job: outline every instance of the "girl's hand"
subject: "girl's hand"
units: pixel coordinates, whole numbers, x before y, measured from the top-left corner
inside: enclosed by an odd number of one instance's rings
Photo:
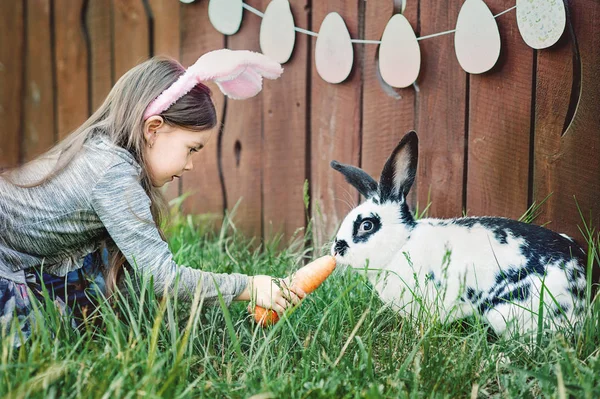
[[[289,306],[297,305],[306,295],[304,291],[295,285],[290,285],[289,278],[284,279],[280,279],[265,275],[258,275],[250,278],[248,286],[251,298],[255,300],[255,304],[268,309],[272,309],[281,315]]]

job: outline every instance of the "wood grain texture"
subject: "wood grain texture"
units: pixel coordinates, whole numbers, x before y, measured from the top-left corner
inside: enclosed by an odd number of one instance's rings
[[[24,161],[29,161],[52,147],[55,141],[55,102],[51,24],[51,0],[27,0],[27,25],[26,30],[27,44],[25,72],[24,125],[23,150]]]
[[[592,0],[584,0],[570,5],[573,25],[581,57],[581,98],[572,123],[565,131],[569,123],[569,107],[575,107],[578,94],[578,86],[573,84],[573,80],[579,78],[573,55],[573,41],[567,29],[558,44],[549,49],[538,52],[536,96],[533,199],[538,202],[552,194],[543,207],[538,223],[551,223],[547,226],[556,231],[567,233],[584,245],[583,238],[578,228],[583,226],[577,207],[578,203],[587,222],[591,222],[597,230],[600,225],[600,115],[599,111],[600,97],[600,27],[597,22],[600,18],[600,4]]]
[[[171,0],[148,0],[152,16],[153,30],[152,40],[153,46],[153,55],[165,55],[179,60],[181,55],[180,53],[181,47],[181,14],[182,8],[190,7]]]
[[[19,161],[23,105],[23,84],[25,40],[24,23],[24,2],[18,1],[2,1],[0,5],[0,118],[3,122],[3,127],[0,136],[1,141],[0,150],[0,170],[18,165]]]
[[[329,163],[333,160],[354,165],[359,165],[361,113],[360,99],[361,93],[361,67],[362,61],[359,57],[358,45],[354,44],[354,63],[352,71],[347,80],[336,85],[325,82],[318,74],[313,61],[311,76],[311,172],[312,211],[315,222],[315,245],[319,246],[325,244],[335,233],[346,214],[358,202],[358,194],[355,189],[346,183],[342,175],[332,170]],[[325,16],[330,12],[338,12],[344,20],[352,38],[359,38],[359,8],[356,1],[346,0],[337,0],[325,2],[313,2],[312,22],[313,30],[318,31]],[[312,39],[314,49],[315,39]]]
[[[55,45],[57,120],[58,138],[63,138],[82,124],[88,117],[89,108],[88,77],[88,51],[81,18],[84,4],[84,0],[54,0],[54,27]]]
[[[186,173],[182,179],[182,194],[192,194],[184,203],[184,211],[192,214],[206,213],[211,214],[218,224],[222,221],[224,202],[222,182],[220,177],[218,155],[219,131],[222,121],[225,101],[224,97],[216,85],[210,85],[212,96],[217,111],[218,125],[214,130],[211,138],[204,149],[194,156],[194,169]],[[201,1],[181,5],[182,18],[181,23],[182,34],[181,41],[181,59],[184,66],[189,67],[204,53],[224,47],[224,36],[215,30],[209,22],[207,16],[208,2]]]
[[[153,56],[167,56],[179,60],[181,55],[181,8],[186,5],[170,0],[149,0],[148,2],[152,19],[152,42]],[[167,183],[163,189],[167,200],[171,200],[176,198],[180,195],[181,181],[177,180],[172,182]]]
[[[239,230],[249,237],[262,237],[262,167],[263,147],[263,128],[262,113],[265,90],[255,97],[243,101],[228,100],[222,142],[222,166],[227,198],[227,205],[230,211],[240,201],[233,220]],[[262,19],[244,10],[242,26],[236,35],[228,37],[228,47],[232,49],[239,49],[259,51],[259,29]],[[248,1],[247,3],[258,10],[265,10],[267,0]]]
[[[294,51],[290,60],[284,66],[284,73],[278,80],[264,82],[265,91],[262,93],[264,130],[263,141],[263,224],[265,228],[265,238],[269,239],[279,234],[283,234],[285,242],[292,237],[297,230],[306,226],[306,216],[303,200],[303,186],[306,178],[307,114],[307,92],[308,42],[309,38],[305,35],[297,33]],[[290,3],[296,26],[307,28],[309,18],[306,0]]]
[[[113,2],[113,23],[114,27],[113,38],[113,47],[114,77],[115,81],[131,68],[144,61],[150,56],[149,17],[145,9],[143,0],[119,0]]]
[[[112,0],[95,0],[93,1],[88,1],[86,10],[85,21],[89,42],[89,66],[90,112],[93,113],[104,101],[111,89],[113,82],[113,57],[112,50],[113,46],[112,33]]]
[[[415,90],[413,86],[403,89],[394,89],[386,85],[380,78],[377,63],[379,46],[373,45],[367,45],[364,49],[363,97],[362,108],[362,130],[361,167],[375,179],[378,180],[386,160],[403,136],[410,130],[415,128]],[[367,2],[365,8],[365,39],[380,40],[387,24],[394,12],[392,2],[381,3]],[[415,31],[417,27],[418,2],[409,2],[403,14],[409,21]],[[412,188],[415,193],[417,188]]]
[[[454,217],[461,216],[464,206],[463,187],[465,168],[465,139],[467,74],[460,66],[456,57],[454,47],[454,35],[450,34],[419,41],[422,53],[422,67],[418,82],[419,89],[417,108],[417,132],[419,136],[419,163],[416,181],[417,196],[420,209],[424,209],[430,200],[431,204],[428,215],[435,217]],[[420,37],[454,29],[462,2],[443,3],[437,0],[421,0],[420,5]]]
[[[528,209],[528,193],[531,132],[531,111],[533,68],[533,50],[525,44],[519,33],[513,10],[496,19],[499,26],[502,44],[500,58],[492,70],[483,74],[470,76],[468,142],[467,210],[469,215],[491,215],[518,218]],[[486,2],[494,15],[515,5],[513,0],[491,0]]]

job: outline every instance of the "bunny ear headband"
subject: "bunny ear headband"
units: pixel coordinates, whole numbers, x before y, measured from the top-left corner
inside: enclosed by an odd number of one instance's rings
[[[252,97],[259,93],[262,88],[262,78],[275,79],[284,71],[279,63],[262,54],[245,50],[236,50],[222,49],[209,52],[200,57],[196,62],[185,71],[183,75],[149,104],[144,114],[144,121],[152,116],[157,115],[166,110],[199,83],[203,82],[214,81],[225,95],[233,99],[244,99]]]

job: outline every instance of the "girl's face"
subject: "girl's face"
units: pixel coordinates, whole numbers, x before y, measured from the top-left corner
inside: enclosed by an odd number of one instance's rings
[[[184,172],[193,169],[193,158],[194,154],[202,149],[211,137],[212,131],[193,131],[167,125],[163,122],[161,117],[156,116],[150,118],[145,124],[145,137],[146,141],[145,152],[146,163],[153,186],[157,187],[161,187],[175,178],[179,178]]]

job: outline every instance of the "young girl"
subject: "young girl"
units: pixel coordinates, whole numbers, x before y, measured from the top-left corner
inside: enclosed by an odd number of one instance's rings
[[[274,79],[282,73],[281,66],[263,55],[246,51],[218,50],[204,55],[186,71],[177,61],[166,58],[153,58],[133,68],[119,79],[100,108],[80,127],[47,153],[18,169],[0,175],[0,329],[9,325],[16,313],[23,331],[28,336],[31,306],[26,287],[39,289],[41,272],[64,277],[81,268],[102,245],[106,245],[111,253],[106,274],[106,290],[111,293],[122,268],[128,266],[140,277],[153,276],[156,295],[177,289],[176,294],[183,299],[192,299],[199,283],[205,304],[218,303],[217,288],[226,302],[255,300],[258,305],[281,312],[304,296],[303,290],[293,286],[283,292],[270,276],[260,275],[252,277],[240,274],[215,274],[176,265],[160,228],[166,213],[160,187],[193,168],[193,155],[204,147],[218,121],[209,90],[202,82],[213,80],[228,97],[241,99],[256,95],[262,88],[262,77]]]

